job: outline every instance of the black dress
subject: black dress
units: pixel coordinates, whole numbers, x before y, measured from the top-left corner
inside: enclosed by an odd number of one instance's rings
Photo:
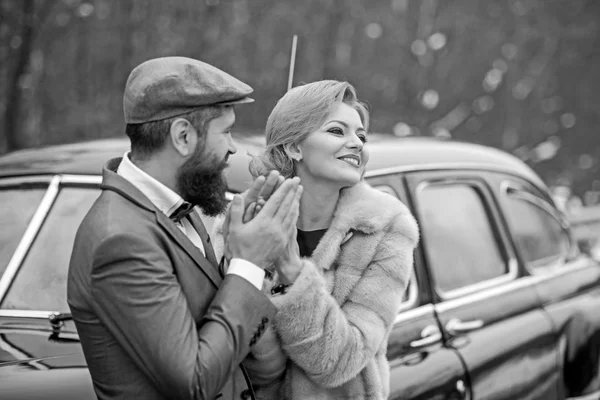
[[[309,231],[303,231],[297,228],[297,242],[299,247],[300,257],[310,257],[317,246],[322,237],[328,229],[324,229]]]

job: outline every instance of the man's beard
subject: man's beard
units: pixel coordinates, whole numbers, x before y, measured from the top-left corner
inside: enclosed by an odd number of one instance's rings
[[[228,203],[225,196],[228,187],[226,179],[223,172],[227,166],[227,162],[226,158],[219,160],[217,156],[213,154],[209,154],[205,155],[202,149],[198,148],[190,158],[179,168],[177,182],[178,188],[183,199],[192,204],[200,207],[207,216],[213,217],[222,214],[225,210]]]

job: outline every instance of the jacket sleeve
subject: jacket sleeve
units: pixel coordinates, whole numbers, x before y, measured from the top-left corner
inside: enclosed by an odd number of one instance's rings
[[[283,353],[280,342],[271,324],[252,348],[250,353],[243,362],[244,367],[246,368],[251,381],[253,385],[262,386],[266,385],[276,380],[282,376],[286,369],[287,356]]]
[[[355,377],[374,356],[391,328],[400,306],[412,266],[416,239],[407,237],[392,228],[385,233],[378,244],[372,260],[346,301],[340,306],[328,291],[322,274],[310,260],[303,260],[303,269],[287,294],[272,298],[278,309],[275,325],[285,351],[293,362],[301,368],[316,383],[324,387],[337,387]]]
[[[99,318],[136,365],[165,397],[185,399],[214,399],[234,372],[238,365],[249,352],[251,339],[256,330],[266,318],[272,318],[275,310],[268,298],[244,279],[233,275],[226,277],[207,310],[202,322],[197,326],[191,314],[187,300],[174,274],[171,262],[165,252],[154,242],[140,234],[124,233],[111,236],[103,241],[95,250],[91,281],[94,309]]]
[[[250,353],[243,363],[253,384],[260,386],[265,385],[281,377],[285,371],[287,356],[283,353],[280,342],[273,328],[272,324],[269,323],[266,330],[254,346],[252,346]],[[223,231],[224,217],[220,216],[215,219],[211,233],[213,248],[218,261],[223,255],[225,247],[223,235]],[[272,285],[268,284],[268,279],[265,279],[265,285],[263,292],[268,293]]]

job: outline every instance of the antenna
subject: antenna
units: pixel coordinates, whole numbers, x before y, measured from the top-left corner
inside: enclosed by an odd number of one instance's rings
[[[294,74],[295,62],[296,57],[297,41],[298,36],[294,33],[292,41],[292,45],[290,59],[290,65],[289,70],[288,83],[287,90],[289,91],[292,87],[293,78]]]

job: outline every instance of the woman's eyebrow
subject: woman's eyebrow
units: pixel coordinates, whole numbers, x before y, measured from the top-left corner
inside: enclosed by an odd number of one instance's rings
[[[349,126],[346,122],[339,120],[331,120],[326,123],[326,125],[332,123],[338,123],[342,125],[346,128],[349,128]],[[357,131],[366,131],[363,126],[359,126],[357,129]]]

